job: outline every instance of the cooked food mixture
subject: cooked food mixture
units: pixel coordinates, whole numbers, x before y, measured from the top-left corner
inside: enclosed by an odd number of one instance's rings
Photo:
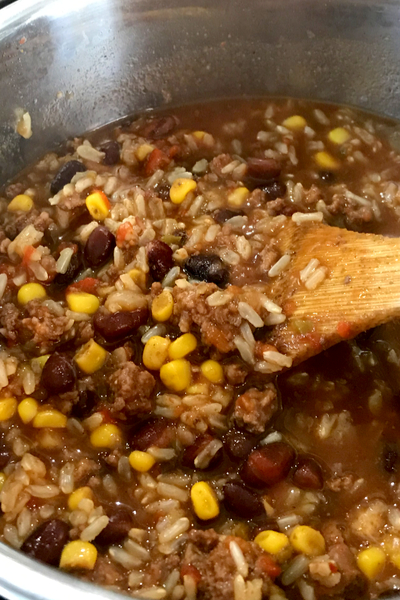
[[[174,600],[256,600],[267,599],[374,598],[400,588],[400,369],[400,345],[394,324],[351,339],[346,323],[340,329],[345,342],[296,367],[284,349],[271,344],[271,331],[285,323],[291,302],[277,303],[269,291],[291,262],[291,250],[281,251],[279,234],[288,222],[307,228],[315,221],[364,232],[400,235],[400,154],[395,150],[397,125],[347,108],[285,99],[223,102],[180,109],[167,114],[148,114],[136,120],[68,143],[60,154],[50,153],[2,191],[0,223],[0,539],[30,556],[89,581],[142,598]],[[297,276],[308,290],[322,288],[329,279],[329,268],[312,259]],[[312,340],[319,332],[313,316],[293,323],[293,337]]]

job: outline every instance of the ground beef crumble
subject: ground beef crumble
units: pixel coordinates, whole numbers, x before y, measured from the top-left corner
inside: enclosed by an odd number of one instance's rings
[[[244,428],[250,432],[259,434],[263,432],[275,413],[277,412],[279,406],[276,388],[273,384],[268,384],[264,390],[260,391],[255,388],[251,388],[236,399],[233,417],[234,422],[239,428]]]
[[[149,372],[142,369],[130,361],[125,363],[122,367],[116,370],[109,378],[109,383],[111,388],[115,395],[111,409],[112,413],[124,413],[130,416],[141,414],[149,413],[152,408],[151,394],[155,385],[155,379]]]
[[[189,542],[183,560],[183,573],[185,566],[194,567],[198,571],[200,578],[197,586],[199,600],[233,600],[233,579],[237,573],[237,569],[230,552],[229,545],[231,541],[236,542],[242,551],[249,568],[248,580],[261,579],[263,594],[267,595],[271,584],[271,578],[269,574],[279,574],[279,569],[269,555],[253,542],[247,542],[241,538],[230,536],[220,536],[212,528],[205,531],[193,530],[189,532]]]

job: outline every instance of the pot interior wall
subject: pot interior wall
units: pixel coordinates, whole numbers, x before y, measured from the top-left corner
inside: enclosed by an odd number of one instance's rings
[[[261,95],[289,95],[349,103],[393,116],[400,115],[397,93],[400,77],[397,67],[400,45],[399,5],[365,0],[319,2],[308,0],[201,0],[191,4],[182,0],[43,0],[20,0],[2,11],[0,22],[0,51],[3,58],[0,64],[1,97],[0,134],[0,185],[42,154],[67,138],[144,109],[226,96]],[[28,110],[32,117],[34,136],[26,141],[15,133],[15,108]]]

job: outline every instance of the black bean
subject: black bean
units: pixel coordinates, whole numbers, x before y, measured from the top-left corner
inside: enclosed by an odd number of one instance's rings
[[[225,287],[229,281],[229,270],[224,264],[220,257],[214,254],[198,254],[190,257],[185,261],[184,268],[185,272],[192,278],[198,280],[216,284],[220,287]]]
[[[226,508],[242,518],[251,519],[263,513],[264,509],[263,505],[259,497],[241,483],[237,482],[227,482],[223,488],[224,494],[224,504]]]
[[[132,311],[119,311],[107,314],[98,312],[94,315],[93,324],[95,331],[99,333],[107,342],[114,342],[123,339],[132,334],[142,325],[146,323],[148,316],[148,310],[146,306]]]
[[[72,255],[66,272],[64,273],[57,273],[53,281],[54,284],[60,287],[66,287],[71,284],[78,275],[82,267],[82,253],[81,248],[77,246],[76,252]]]
[[[101,266],[109,260],[113,252],[115,245],[115,237],[108,228],[102,225],[98,225],[90,234],[85,246],[84,251],[85,259],[90,266],[94,268]]]
[[[106,165],[114,165],[118,163],[120,159],[120,144],[116,141],[107,141],[101,145],[100,150],[105,153],[105,156],[102,162]]]
[[[228,220],[236,216],[240,216],[244,215],[244,212],[240,210],[236,210],[236,211],[230,209],[224,208],[226,209],[221,209],[215,212],[213,215],[214,220],[218,223],[221,224],[225,223]]]
[[[178,120],[175,116],[169,115],[164,117],[154,118],[145,124],[141,131],[142,135],[151,139],[159,139],[163,138],[174,130],[178,123]]]
[[[224,439],[224,445],[226,449],[228,454],[232,460],[242,460],[246,458],[250,453],[256,444],[256,439],[252,436],[243,432],[233,429],[228,431]]]
[[[71,182],[72,179],[76,173],[86,171],[87,169],[84,164],[79,161],[75,160],[71,160],[71,161],[64,163],[60,168],[53,179],[50,186],[50,190],[52,195],[56,194],[63,189],[64,186]]]
[[[279,177],[281,170],[281,166],[274,158],[249,158],[247,161],[247,167],[246,180],[261,185],[275,180]]]
[[[293,448],[284,442],[274,442],[253,451],[248,458],[242,469],[241,474],[244,481],[250,485],[257,487],[271,486],[286,478],[294,461],[295,455]]]
[[[69,525],[60,519],[52,519],[41,524],[24,542],[20,550],[29,556],[49,565],[58,566],[62,551],[69,538]]]
[[[50,356],[43,368],[41,376],[41,383],[47,391],[53,394],[63,393],[71,390],[74,386],[76,378],[75,369],[71,359],[67,355],[56,352]]]
[[[173,252],[169,245],[159,240],[152,240],[147,246],[147,254],[150,273],[154,281],[161,281],[174,265]]]
[[[206,467],[196,467],[195,460],[200,453],[205,449],[207,445],[215,439],[214,437],[209,434],[203,434],[198,437],[191,446],[186,447],[183,454],[182,459],[182,465],[188,468],[194,469],[197,468],[211,468],[215,467],[217,463],[221,460],[222,456],[222,449],[221,447],[211,459],[209,463]]]
[[[153,420],[147,422],[143,425],[131,435],[131,447],[145,452],[149,447],[154,445],[161,448],[165,448],[169,446],[174,436],[173,428],[170,423],[161,419]]]
[[[333,172],[329,171],[321,171],[319,174],[320,179],[325,183],[330,184],[331,184],[335,183],[336,179],[336,175]]]
[[[312,458],[302,457],[299,459],[293,474],[293,484],[302,489],[314,489],[312,490],[322,489],[324,481],[322,468],[316,460]]]
[[[107,525],[96,538],[96,543],[100,545],[107,546],[118,544],[123,541],[128,534],[130,529],[133,527],[133,514],[129,509],[122,507],[116,507],[118,508],[106,509],[106,513],[109,518],[109,521]]]
[[[276,200],[275,199],[284,197],[286,193],[286,185],[282,182],[278,180],[275,180],[261,187],[265,193],[266,199],[268,201]]]

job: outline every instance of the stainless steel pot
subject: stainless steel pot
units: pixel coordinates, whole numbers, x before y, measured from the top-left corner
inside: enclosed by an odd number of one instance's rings
[[[380,113],[400,117],[400,70],[397,65],[400,52],[400,6],[397,1],[345,0],[202,0],[192,2],[181,0],[20,0],[0,12],[0,186],[27,164],[68,137],[102,125],[131,113],[168,104],[177,104],[225,96],[260,95],[264,94],[301,96],[354,104]],[[93,597],[121,598],[109,592],[100,590],[35,562],[0,544],[0,593],[10,599],[54,600],[73,596],[75,600],[87,600]],[[15,133],[15,111],[18,107],[31,113],[34,135],[26,141]]]

